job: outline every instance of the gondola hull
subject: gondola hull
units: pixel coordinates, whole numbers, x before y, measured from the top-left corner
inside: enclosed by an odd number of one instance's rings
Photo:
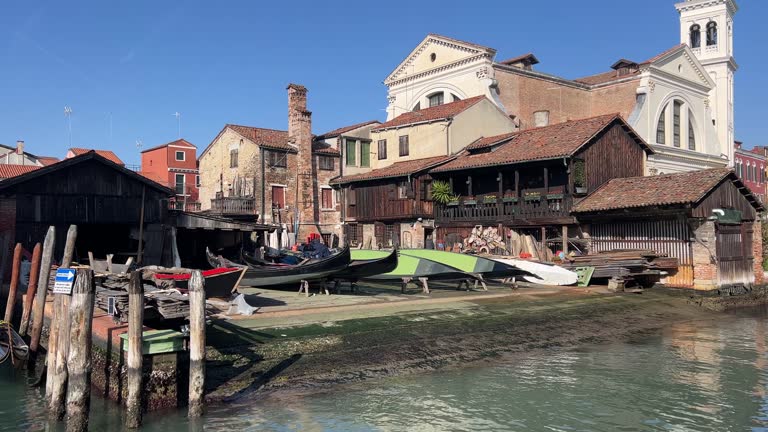
[[[397,267],[393,270],[389,272],[365,277],[361,279],[380,281],[400,281],[404,278],[418,279],[419,278],[427,278],[434,281],[439,280],[455,280],[476,279],[476,276],[462,271],[453,267],[426,259],[412,256],[404,255],[400,253]],[[380,250],[354,250],[352,255],[354,259],[366,260],[367,259],[380,259],[385,257],[392,252]]]
[[[241,284],[247,286],[261,287],[274,286],[285,286],[297,284],[303,280],[308,281],[315,281],[325,279],[329,279],[331,275],[342,271],[348,267],[351,261],[349,248],[347,247],[339,252],[326,258],[311,261],[302,265],[290,266],[274,266],[250,267],[246,272]]]
[[[350,281],[355,282],[359,280],[376,276],[394,271],[398,266],[398,252],[396,248],[389,254],[382,258],[369,259],[365,260],[353,260],[347,268],[333,275],[332,278],[336,280]]]
[[[229,268],[220,268],[203,271],[204,286],[206,298],[215,297],[229,297],[236,291],[247,268],[241,267],[231,267]],[[155,275],[156,279],[167,280],[173,280],[176,288],[183,290],[188,290],[188,285],[191,273],[169,274],[164,274],[160,273]]]
[[[29,353],[29,348],[25,341],[11,328],[4,324],[0,326],[0,369],[9,369],[22,367],[27,361]]]
[[[426,259],[456,268],[467,273],[480,275],[486,279],[492,279],[516,277],[531,276],[531,273],[509,264],[493,260],[483,257],[473,255],[426,249],[402,249],[401,255],[411,256]]]

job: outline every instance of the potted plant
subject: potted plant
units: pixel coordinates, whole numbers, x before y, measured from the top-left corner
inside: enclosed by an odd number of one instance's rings
[[[552,194],[547,194],[547,199],[550,200],[556,200],[565,198],[563,193],[550,193]]]
[[[493,204],[497,203],[497,196],[495,195],[485,195],[483,198],[483,203],[486,204]]]
[[[541,193],[539,192],[526,192],[524,196],[525,201],[540,201],[541,197]]]
[[[432,184],[432,188],[431,195],[433,201],[439,204],[450,206],[457,206],[459,202],[459,198],[458,195],[454,194],[449,183],[445,181],[436,180]]]
[[[477,204],[477,201],[473,195],[468,195],[463,198],[463,204],[466,205],[473,205]]]
[[[575,194],[587,194],[586,181],[586,176],[585,172],[584,161],[578,160],[574,162],[574,170],[573,174],[574,182]]]
[[[513,192],[509,191],[505,192],[502,198],[502,201],[506,203],[514,203],[518,201],[518,199],[514,194]]]

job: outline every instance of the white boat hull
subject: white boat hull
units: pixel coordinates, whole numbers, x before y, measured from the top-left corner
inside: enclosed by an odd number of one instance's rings
[[[528,276],[522,277],[528,282],[545,285],[573,285],[577,283],[578,277],[576,273],[561,267],[554,265],[545,264],[537,262],[518,259],[494,258],[494,260],[517,267],[531,273],[536,277]]]

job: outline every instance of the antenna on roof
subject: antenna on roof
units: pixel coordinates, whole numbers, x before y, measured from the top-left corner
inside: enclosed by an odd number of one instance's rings
[[[135,141],[137,149],[140,151],[143,146],[143,142],[139,139],[138,139]]]
[[[181,115],[178,111],[173,114],[172,115],[176,117],[177,121],[178,133],[178,137],[176,138],[180,139],[181,137]]]
[[[72,133],[71,120],[71,116],[73,112],[72,108],[69,106],[65,106],[64,109],[64,114],[67,119],[68,123],[69,141],[69,148],[72,148]]]

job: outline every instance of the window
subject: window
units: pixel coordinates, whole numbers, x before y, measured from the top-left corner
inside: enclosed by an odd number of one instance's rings
[[[438,92],[428,97],[429,105],[429,107],[433,107],[441,105],[444,103],[444,93],[442,92]]]
[[[717,45],[718,42],[717,25],[713,20],[707,24],[706,31],[706,46],[712,46]]]
[[[543,111],[538,111],[534,112],[534,123],[535,127],[539,127],[548,126],[549,124],[549,111],[545,110]]]
[[[690,27],[690,47],[693,48],[699,48],[700,46],[701,39],[700,26],[697,24],[695,24]]]
[[[272,207],[274,208],[281,209],[285,208],[285,187],[281,186],[272,186]]]
[[[230,168],[234,168],[238,167],[238,149],[234,149],[230,150]]]
[[[319,156],[319,160],[318,164],[320,170],[333,171],[335,168],[334,158],[329,156]]]
[[[361,142],[360,147],[360,167],[370,167],[370,142]]]
[[[419,111],[421,109],[420,106],[420,102],[418,102],[414,107],[412,111]]]
[[[175,174],[175,193],[179,195],[181,195],[185,193],[185,175],[183,174]]]
[[[452,100],[453,102],[460,101],[461,99],[460,97],[454,94],[452,94]]]
[[[409,137],[408,135],[404,135],[399,137],[399,156],[403,157],[404,156],[408,156],[409,154]]]
[[[197,175],[195,177],[195,184],[197,188],[199,188],[201,184],[200,183],[200,177],[201,176]]]
[[[665,144],[666,140],[666,133],[665,129],[666,119],[666,106],[662,111],[660,116],[658,120],[657,129],[656,142],[659,144]]]
[[[267,164],[269,168],[278,167],[287,167],[287,153],[285,152],[270,150],[266,150],[267,154]]]
[[[688,117],[689,117],[688,122],[688,149],[690,150],[694,150],[696,149],[695,140],[695,134],[692,119],[693,115],[689,110]]]
[[[321,188],[321,209],[334,209],[333,200],[333,190],[330,188]]]
[[[176,151],[175,153],[175,157],[176,161],[185,161],[185,152],[183,151]]]
[[[384,139],[382,140],[378,140],[378,160],[383,160],[387,159],[387,141],[388,140]]]
[[[345,143],[346,166],[355,166],[356,162],[356,140],[345,139]]]
[[[680,116],[681,106],[681,102],[675,100],[673,104],[673,144],[676,148],[681,146],[681,132],[680,123],[681,119]]]

